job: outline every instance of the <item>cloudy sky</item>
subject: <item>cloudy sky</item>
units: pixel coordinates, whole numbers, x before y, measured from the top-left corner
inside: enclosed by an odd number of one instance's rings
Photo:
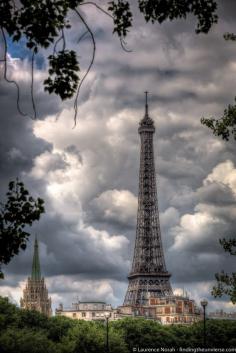
[[[36,121],[20,116],[16,108],[16,91],[14,85],[0,81],[1,116],[0,123],[0,168],[1,174],[0,193],[3,200],[9,180],[19,177],[35,197],[43,197],[46,205],[46,213],[32,228],[32,236],[26,251],[15,257],[5,269],[5,278],[0,284],[0,294],[9,296],[18,303],[27,277],[31,271],[34,234],[37,233],[40,245],[41,268],[55,308],[61,301],[66,307],[76,300],[104,300],[114,306],[122,304],[127,286],[127,276],[131,266],[135,234],[138,189],[139,147],[138,124],[144,113],[144,91],[150,91],[149,109],[156,126],[154,140],[161,227],[167,267],[172,274],[172,285],[178,294],[184,289],[199,303],[199,299],[206,298],[210,301],[210,309],[222,308],[233,310],[226,297],[217,301],[210,295],[215,273],[223,269],[232,272],[235,265],[230,255],[225,254],[218,241],[220,237],[229,237],[235,232],[236,206],[236,141],[225,142],[213,136],[209,130],[199,123],[202,116],[220,116],[226,106],[233,103],[236,92],[236,44],[223,40],[223,33],[235,31],[234,15],[236,8],[235,1],[223,0],[218,2],[220,19],[208,35],[195,35],[195,18],[162,25],[146,25],[134,5],[134,25],[127,39],[127,47],[133,51],[129,53],[123,51],[116,36],[112,34],[112,21],[89,4],[83,7],[83,14],[95,34],[97,50],[95,63],[80,93],[77,127],[73,129],[73,100],[61,104],[58,98],[43,92],[42,82],[46,74],[45,51],[40,54],[35,72],[35,94],[38,116]],[[9,77],[15,78],[21,87],[21,104],[24,111],[32,113],[30,98],[30,65],[27,52],[19,45],[9,45]],[[92,45],[88,35],[78,46],[77,41],[84,30],[78,19],[72,16],[74,28],[66,34],[68,48],[77,48],[82,72],[86,72],[92,52]]]

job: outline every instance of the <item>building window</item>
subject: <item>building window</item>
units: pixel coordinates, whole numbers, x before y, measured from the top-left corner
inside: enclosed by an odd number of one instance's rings
[[[95,312],[92,312],[92,317],[95,317]]]
[[[165,314],[170,314],[171,312],[170,307],[165,307]]]
[[[73,318],[77,317],[76,316],[76,313],[73,313]]]
[[[86,317],[86,312],[82,312],[82,317]]]

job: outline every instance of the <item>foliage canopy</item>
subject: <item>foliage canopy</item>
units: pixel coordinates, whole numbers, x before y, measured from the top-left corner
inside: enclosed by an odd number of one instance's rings
[[[236,140],[236,105],[228,105],[228,108],[224,110],[224,114],[223,115],[220,119],[216,119],[212,117],[210,118],[202,118],[201,120],[202,124],[206,125],[207,127],[211,129],[214,135],[219,136],[224,140],[228,141],[232,135],[235,140]],[[236,97],[235,100],[236,102]]]
[[[27,241],[30,234],[25,228],[27,226],[32,226],[33,222],[40,219],[41,214],[44,212],[44,201],[40,198],[34,199],[21,181],[16,180],[9,183],[9,188],[7,194],[6,193],[7,198],[5,203],[0,202],[0,264],[8,264],[13,256],[19,253],[20,248],[21,249],[25,250]],[[4,277],[0,267],[0,278]]]
[[[49,318],[37,312],[31,312],[17,308],[5,298],[0,297],[0,342],[1,352],[6,353],[11,353],[15,352],[26,353],[32,352],[41,353],[104,353],[106,345],[106,327],[103,322],[88,322],[81,320],[75,320],[64,317],[53,317]],[[127,318],[113,322],[109,322],[109,353],[126,353],[133,352],[134,347],[138,348],[183,347],[202,347],[203,329],[203,323],[201,322],[192,326],[173,325],[169,326],[163,326],[154,321],[137,318]],[[235,347],[236,327],[236,321],[214,320],[207,320],[207,347],[212,348],[220,347],[229,348]]]
[[[232,275],[228,274],[223,271],[221,273],[217,273],[215,276],[217,281],[217,284],[213,287],[212,294],[215,297],[221,297],[225,295],[229,296],[230,299],[233,304],[236,304],[236,272],[232,272]],[[220,239],[220,243],[223,247],[226,252],[230,253],[230,255],[236,255],[236,240],[235,238],[227,240],[225,239]]]

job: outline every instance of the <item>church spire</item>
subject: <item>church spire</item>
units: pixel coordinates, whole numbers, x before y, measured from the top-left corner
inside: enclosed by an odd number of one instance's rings
[[[39,258],[38,245],[37,237],[35,237],[34,252],[33,258],[32,269],[31,279],[35,281],[41,279],[41,275],[40,264]]]
[[[41,275],[40,267],[39,254],[37,236],[35,236],[34,251],[31,277],[28,277],[28,280],[24,290],[23,291],[23,296],[20,301],[20,307],[29,310],[36,310],[50,317],[52,313],[51,306],[51,298],[48,297],[48,291],[45,284],[44,279]]]

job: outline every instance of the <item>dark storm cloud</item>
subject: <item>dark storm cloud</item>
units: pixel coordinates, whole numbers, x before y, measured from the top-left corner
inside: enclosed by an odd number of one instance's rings
[[[199,202],[212,204],[213,205],[224,206],[231,205],[235,205],[236,199],[235,195],[232,191],[232,189],[226,185],[221,184],[217,183],[212,183],[198,189],[197,195],[198,199]]]
[[[235,19],[233,15],[235,13],[236,9],[236,4],[234,0],[218,0],[217,2],[218,6],[219,16],[220,16],[220,20],[223,20],[230,25],[233,23]]]
[[[228,273],[232,273],[232,269],[234,265],[233,259],[223,255],[221,256],[216,256],[210,253],[204,253],[201,255],[194,254],[190,254],[187,252],[176,252],[175,256],[175,260],[173,261],[172,257],[167,255],[167,259],[170,270],[172,274],[172,280],[175,286],[178,287],[180,283],[185,283],[186,288],[191,284],[198,283],[196,282],[202,283],[206,282],[212,283],[212,287],[215,279],[215,273],[219,273],[223,270]],[[185,267],[182,265],[185,264]]]
[[[230,271],[232,264],[220,246],[218,240],[221,235],[228,237],[235,227],[234,214],[234,189],[227,181],[215,180],[205,185],[204,181],[216,166],[229,159],[236,167],[235,146],[232,142],[226,143],[212,136],[210,131],[198,122],[202,116],[220,115],[227,104],[233,101],[235,86],[235,73],[236,46],[221,39],[225,30],[234,30],[232,22],[226,23],[231,16],[230,11],[235,5],[227,0],[226,6],[219,9],[224,17],[207,36],[194,34],[195,21],[190,17],[187,22],[183,21],[143,27],[144,20],[139,17],[128,39],[128,44],[134,51],[129,54],[121,52],[118,41],[109,38],[110,24],[105,22],[105,31],[100,30],[104,25],[94,9],[88,11],[88,19],[98,19],[92,22],[98,34],[96,63],[86,82],[80,98],[79,117],[76,129],[71,130],[73,112],[64,110],[57,122],[46,119],[46,115],[55,115],[63,109],[52,96],[45,96],[38,90],[37,100],[40,117],[46,121],[41,125],[22,119],[16,120],[13,92],[8,86],[4,86],[5,97],[2,106],[5,113],[0,122],[4,133],[1,141],[2,165],[4,180],[9,180],[13,174],[23,175],[27,185],[45,199],[47,212],[33,230],[39,235],[42,272],[47,277],[51,293],[69,304],[76,292],[84,299],[92,289],[90,281],[96,281],[96,298],[104,298],[120,304],[126,288],[125,278],[129,272],[135,237],[136,210],[131,202],[138,194],[139,142],[137,129],[144,112],[144,100],[143,91],[150,90],[149,109],[156,126],[155,153],[161,226],[168,270],[173,273],[173,282],[175,287],[186,285],[204,292],[203,287],[197,287],[200,282],[210,282],[214,280],[214,273],[223,268]],[[4,285],[13,287],[12,275],[17,274],[15,281],[28,276],[31,268],[33,241],[26,250],[16,257],[6,269],[7,277],[12,279]],[[86,40],[81,43],[81,70],[86,69],[91,48]],[[70,45],[76,47],[77,32],[69,40]],[[23,98],[23,106],[29,110],[27,100]],[[70,108],[70,103],[66,103],[63,108]]]
[[[14,88],[11,88],[1,82],[1,87],[7,92],[1,99],[1,107],[0,120],[1,128],[0,151],[1,190],[1,194],[5,191],[9,180],[14,179],[18,176],[20,176],[22,172],[28,173],[32,167],[34,158],[46,150],[50,151],[51,147],[50,144],[45,141],[34,136],[32,130],[32,121],[28,118],[22,117],[17,113],[15,103],[15,92]]]
[[[0,115],[0,126],[1,130],[0,149],[1,193],[5,190],[8,180],[20,177],[22,173],[28,173],[33,165],[33,161],[37,155],[39,155],[45,151],[51,151],[52,146],[48,142],[36,137],[33,132],[33,128],[34,122],[30,117],[32,113],[32,102],[30,96],[30,80],[26,77],[30,76],[30,70],[29,63],[25,61],[16,60],[8,58],[8,77],[11,77],[13,71],[16,70],[16,77],[14,77],[20,88],[20,99],[19,103],[22,111],[30,116],[22,116],[18,111],[16,101],[17,93],[15,85],[7,83],[2,79],[0,83],[1,110]],[[58,99],[42,92],[41,82],[44,77],[38,78],[40,71],[36,71],[35,76],[35,98],[37,114],[37,118],[45,118],[46,114],[48,116],[56,114],[61,109],[58,103]]]
[[[43,275],[46,277],[62,275],[77,275],[83,278],[95,279],[104,278],[123,280],[128,270],[129,264],[123,260],[115,246],[106,244],[109,240],[107,236],[97,232],[87,228],[76,229],[76,224],[62,220],[59,214],[51,215],[46,214],[34,228],[34,230],[37,235],[39,241],[41,266]],[[14,258],[8,266],[3,268],[7,276],[12,273],[20,275],[26,274],[30,275],[32,260],[34,236],[32,236],[27,248],[25,252],[21,251],[20,255]],[[123,247],[123,256],[127,250]],[[113,240],[116,244],[116,235]],[[122,241],[126,244],[125,237]],[[98,235],[94,241],[94,235]]]

